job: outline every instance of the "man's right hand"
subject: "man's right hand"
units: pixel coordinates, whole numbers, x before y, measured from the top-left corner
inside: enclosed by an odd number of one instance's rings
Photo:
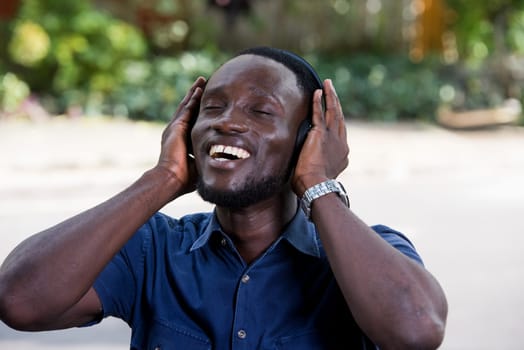
[[[205,78],[198,78],[180,104],[172,120],[164,131],[161,152],[158,164],[123,191],[104,202],[33,236],[20,243],[9,255],[0,267],[0,320],[14,328],[26,330],[44,330],[80,326],[101,316],[102,304],[92,286],[97,277],[115,255],[147,220],[171,200],[177,196],[193,190],[197,175],[188,159],[186,142],[192,119],[196,118],[198,106],[205,82]]]
[[[166,170],[175,178],[178,185],[177,193],[173,193],[173,196],[191,192],[195,189],[196,181],[196,169],[194,165],[194,161],[188,156],[188,145],[185,143],[190,142],[190,127],[197,116],[201,96],[206,83],[205,77],[198,77],[184,98],[179,105],[172,119],[163,132],[161,152],[157,166]]]

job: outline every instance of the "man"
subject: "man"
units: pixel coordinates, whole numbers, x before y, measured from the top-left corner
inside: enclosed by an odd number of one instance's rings
[[[336,92],[330,80],[321,83],[312,68],[298,56],[272,48],[255,48],[241,53],[221,66],[206,82],[202,77],[196,80],[163,133],[159,163],[119,195],[22,242],[3,263],[0,272],[0,318],[13,328],[24,330],[46,330],[94,324],[109,315],[123,318],[132,328],[131,349],[374,349],[436,349],[443,339],[447,307],[444,294],[435,279],[425,269],[410,242],[399,233],[384,226],[368,227],[349,207],[343,189],[334,179],[348,165],[348,149],[344,118]],[[157,213],[165,204],[196,188],[203,198],[216,204],[214,213],[188,215],[177,220]],[[308,132],[303,145],[299,135]],[[299,198],[305,210],[300,209]]]

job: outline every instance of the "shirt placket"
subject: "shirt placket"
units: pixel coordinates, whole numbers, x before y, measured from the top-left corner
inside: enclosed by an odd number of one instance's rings
[[[240,277],[238,282],[236,295],[234,320],[232,330],[232,349],[236,350],[245,349],[253,349],[253,341],[255,341],[256,336],[254,326],[250,324],[249,316],[250,312],[250,305],[252,301],[250,299],[252,284],[251,269],[248,267]]]
[[[252,303],[257,301],[252,299],[256,292],[253,288],[256,288],[255,283],[256,277],[254,272],[256,268],[266,256],[270,254],[279,243],[281,238],[277,239],[266,251],[266,252],[249,266],[245,263],[229,238],[223,235],[220,241],[220,245],[235,256],[238,262],[244,267],[243,272],[239,275],[236,290],[236,294],[234,307],[233,324],[231,331],[231,349],[235,350],[252,349],[256,348],[260,339],[260,325],[255,324],[256,315],[253,315],[254,308]]]

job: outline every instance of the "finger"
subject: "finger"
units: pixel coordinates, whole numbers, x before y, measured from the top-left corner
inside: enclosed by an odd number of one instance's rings
[[[341,138],[346,139],[347,139],[347,130],[345,121],[339,124],[338,133]]]
[[[341,105],[337,94],[331,79],[327,79],[324,83],[324,87],[326,95],[326,122],[328,126],[335,122],[339,122],[343,121],[343,115]]]
[[[336,120],[338,123],[338,132],[341,137],[346,138],[347,136],[346,122],[342,106],[339,98],[335,88],[332,82],[331,83],[332,89],[336,97],[337,103],[337,107]]]
[[[322,109],[322,98],[323,92],[321,89],[317,89],[314,93],[313,95],[312,122],[313,126],[318,126],[325,125],[325,122],[324,113]]]
[[[345,119],[341,104],[338,95],[331,79],[326,82],[326,90],[329,90],[330,96],[329,114],[327,109],[326,112],[326,118],[328,125],[334,125],[340,137],[346,137],[346,130]]]
[[[193,116],[194,118],[198,114],[197,110],[199,106],[201,97],[203,93],[203,87],[205,84],[205,80],[197,80],[197,81],[188,92],[178,107],[170,123],[171,124],[176,121],[189,122]]]
[[[179,128],[179,126],[183,126],[182,130],[187,130],[190,124],[191,118],[196,118],[198,114],[193,112],[198,106],[204,90],[199,86],[205,85],[205,78],[203,81],[199,78],[193,85],[184,98],[177,109],[174,115],[164,130],[162,137],[163,140],[167,138],[170,133],[170,129]]]
[[[197,78],[180,103],[173,117],[173,120],[179,114],[182,109],[186,107],[186,106],[191,100],[195,92],[198,88],[203,89],[206,83],[206,79],[201,76]]]
[[[196,87],[185,106],[186,109],[191,110],[197,107],[198,107],[199,103],[200,103],[200,99],[203,93],[203,89],[199,87]]]
[[[203,93],[203,89],[199,87],[196,87],[189,99],[189,100],[178,114],[176,118],[177,121],[189,123],[192,118],[196,118],[198,114],[197,108],[199,107],[201,97]]]
[[[188,92],[184,98],[182,102],[183,103],[188,103],[195,90],[199,88],[203,89],[205,85],[206,81],[205,77],[199,76],[192,85]]]

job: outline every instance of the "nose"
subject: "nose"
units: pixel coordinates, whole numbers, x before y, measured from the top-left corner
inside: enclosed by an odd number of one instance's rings
[[[220,116],[217,116],[214,120],[212,127],[216,130],[223,133],[243,133],[248,131],[247,118],[242,112],[242,110],[234,106],[230,106],[222,112]]]

